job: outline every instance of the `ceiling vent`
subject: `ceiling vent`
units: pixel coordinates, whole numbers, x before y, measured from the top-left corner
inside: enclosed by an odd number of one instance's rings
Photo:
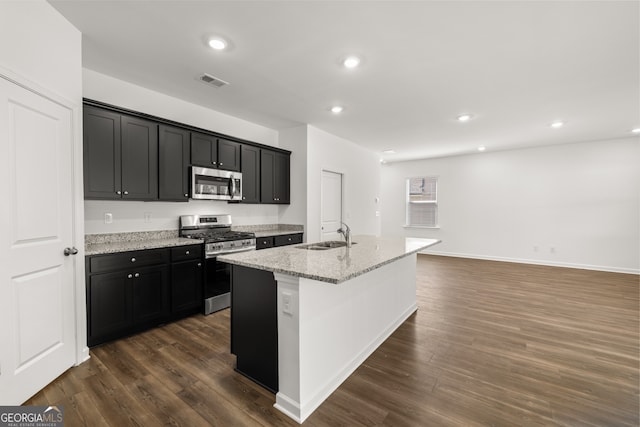
[[[229,83],[223,80],[206,73],[205,73],[198,77],[198,80],[218,88],[224,86],[228,85]]]

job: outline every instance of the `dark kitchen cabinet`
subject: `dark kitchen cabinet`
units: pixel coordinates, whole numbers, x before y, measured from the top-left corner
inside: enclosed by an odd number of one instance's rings
[[[159,200],[174,201],[189,201],[189,174],[190,152],[190,132],[179,128],[163,125],[159,125],[159,134],[158,151],[159,165],[158,169],[159,173],[158,183],[159,189]]]
[[[86,199],[121,199],[121,146],[120,115],[109,111],[85,106],[83,110],[83,151],[84,173],[84,191]]]
[[[232,270],[231,315],[231,339],[232,353],[236,355],[236,369],[274,393],[278,391],[278,345],[277,312],[277,285],[272,272],[233,265]]]
[[[256,238],[256,250],[265,249],[273,247],[277,247],[302,243],[303,239],[303,233],[291,233],[291,234],[271,236],[267,236],[259,238]]]
[[[240,158],[241,144],[231,141],[223,139],[217,139],[218,159],[218,168],[231,171],[240,171]]]
[[[263,149],[261,151],[261,203],[286,204],[290,204],[290,156],[284,153]]]
[[[169,279],[169,269],[167,265],[159,266],[139,268],[135,269],[134,276],[132,280],[133,301],[133,326],[154,326],[161,323],[166,320],[170,312]]]
[[[241,150],[242,191],[243,194],[242,199],[242,203],[260,203],[260,150],[259,148],[246,145],[242,145]]]
[[[202,311],[203,301],[203,274],[204,270],[202,256],[202,245],[193,245],[172,248],[171,281],[171,308],[172,316],[175,317]]]
[[[191,164],[204,167],[215,168],[233,171],[240,171],[240,156],[241,144],[236,142],[219,138],[209,135],[193,132],[191,132]]]
[[[211,135],[202,134],[194,132],[191,132],[191,164],[194,165],[211,168],[217,168],[217,142],[215,137]]]
[[[296,233],[294,234],[290,234],[284,235],[274,236],[274,246],[277,247],[296,244],[302,243],[303,239],[303,233]]]
[[[85,193],[85,199],[118,199],[141,200],[158,200],[158,125],[151,121],[119,114],[85,105],[83,113],[83,134]]]
[[[121,271],[114,273],[106,273],[90,276],[87,283],[87,299],[88,345],[92,346],[125,334],[127,330],[131,328],[133,321],[132,299],[133,295],[130,288],[131,280],[126,273]]]
[[[169,249],[152,249],[149,250],[90,256],[86,258],[87,288],[87,319],[88,345],[93,346],[155,326],[164,322],[170,317],[170,299]]]

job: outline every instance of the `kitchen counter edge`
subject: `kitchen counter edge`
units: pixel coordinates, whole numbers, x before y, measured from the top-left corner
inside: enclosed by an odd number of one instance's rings
[[[334,284],[339,284],[374,270],[402,258],[421,251],[441,242],[439,239],[423,239],[411,238],[405,240],[412,240],[415,244],[419,241],[424,241],[422,245],[417,245],[411,249],[370,265],[366,267],[339,277],[335,277],[323,276],[274,266],[273,264],[252,262],[234,258],[235,254],[223,255],[216,258],[220,261],[236,265],[278,273],[285,274],[295,277],[299,277]],[[272,253],[279,250],[283,251],[290,250],[297,247],[301,245],[295,245],[269,249],[264,251],[265,255]],[[236,255],[243,255],[241,253]]]

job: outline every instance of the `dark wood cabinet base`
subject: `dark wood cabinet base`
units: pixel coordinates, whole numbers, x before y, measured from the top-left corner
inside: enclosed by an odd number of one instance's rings
[[[231,350],[237,357],[236,370],[274,393],[278,392],[278,345],[277,322],[277,284],[271,272],[234,265],[232,269],[231,324]]]

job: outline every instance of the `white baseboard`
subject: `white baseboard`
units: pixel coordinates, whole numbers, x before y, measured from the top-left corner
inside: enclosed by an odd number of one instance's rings
[[[463,258],[496,261],[540,265],[581,269],[631,274],[640,274],[640,269],[627,268],[604,266],[581,264],[543,260],[537,260],[517,258],[501,257],[481,255],[458,253],[429,250],[418,252],[422,254]]]
[[[305,420],[297,415],[302,413],[300,407],[294,399],[292,399],[283,393],[279,391],[276,395],[276,402],[274,405],[274,407],[292,419],[300,424]]]

